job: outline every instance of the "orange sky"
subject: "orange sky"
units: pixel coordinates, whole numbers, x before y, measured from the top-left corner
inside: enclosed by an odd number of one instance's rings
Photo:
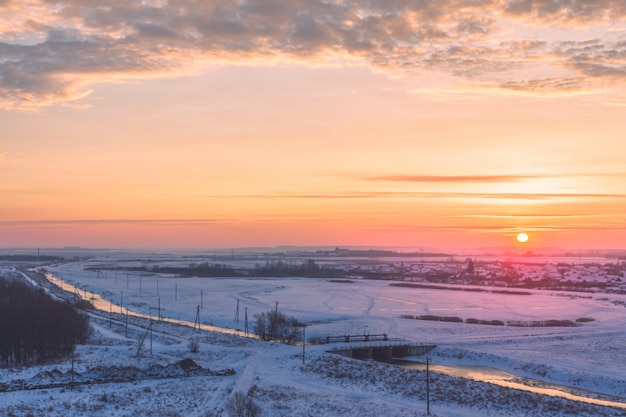
[[[342,245],[477,248],[499,246],[523,251],[555,246],[569,249],[626,248],[626,7],[622,1],[499,0],[415,2],[396,0],[365,1],[267,0],[193,2],[189,0],[102,2],[100,8],[82,0],[48,2],[5,0],[0,6],[0,247],[31,246],[142,247],[194,248],[290,245]],[[522,230],[531,237],[523,247],[513,239]]]

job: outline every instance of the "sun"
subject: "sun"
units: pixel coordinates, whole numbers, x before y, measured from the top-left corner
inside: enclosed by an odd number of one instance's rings
[[[518,233],[516,237],[518,242],[522,243],[526,243],[527,242],[529,238],[528,234],[521,232],[523,233]]]

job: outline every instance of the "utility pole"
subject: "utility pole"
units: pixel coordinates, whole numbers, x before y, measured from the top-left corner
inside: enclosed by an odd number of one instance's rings
[[[245,316],[244,333],[245,337],[248,338],[249,333],[248,322],[248,308],[246,305],[245,310]]]
[[[121,291],[120,304],[120,314],[123,314],[123,291]]]
[[[71,359],[71,385],[72,390],[74,386],[74,373],[75,375],[74,367],[75,353],[73,349]]]
[[[304,323],[302,324],[303,328],[303,351],[302,362],[304,365],[305,361],[305,355],[306,337],[306,324]]]
[[[430,383],[429,366],[430,360],[428,357],[426,360],[426,372],[427,382],[426,387],[427,407],[427,414],[430,415]]]
[[[200,331],[200,306],[198,305],[197,307],[197,311],[195,320],[194,325],[194,330]]]
[[[200,302],[201,300],[200,304],[200,308],[203,309],[203,290],[200,291],[201,298],[200,296],[201,299]]]
[[[177,283],[175,283],[175,301],[177,301]]]
[[[148,333],[150,333],[150,352],[152,355],[152,330],[153,322],[154,321],[150,320],[149,325],[139,344],[137,351],[136,356],[139,356],[146,337],[147,337]]]
[[[240,302],[238,298],[237,297],[237,302],[235,316],[235,320],[238,324],[239,320],[239,302]]]

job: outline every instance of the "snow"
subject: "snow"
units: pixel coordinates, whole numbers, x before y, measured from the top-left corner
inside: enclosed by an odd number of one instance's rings
[[[414,342],[438,345],[428,356],[433,364],[431,387],[431,415],[446,417],[468,416],[623,416],[626,412],[626,296],[620,294],[574,293],[535,290],[524,295],[398,287],[387,281],[357,280],[351,283],[309,278],[182,278],[163,274],[137,273],[100,273],[84,269],[112,261],[96,259],[50,267],[51,273],[84,291],[96,293],[112,304],[102,313],[91,317],[93,333],[87,344],[78,347],[74,370],[82,376],[93,375],[97,367],[133,368],[143,372],[158,366],[171,367],[188,357],[211,374],[164,378],[141,378],[119,383],[87,383],[70,388],[62,387],[0,393],[0,416],[107,416],[204,417],[224,415],[227,398],[235,391],[248,392],[266,416],[426,416],[425,373],[368,361],[359,361],[327,353],[328,345],[306,345],[306,362],[302,364],[302,346],[288,346],[212,331],[194,331],[193,324],[199,304],[201,324],[243,331],[246,311],[252,329],[255,314],[277,308],[307,324],[307,339],[346,334],[383,334]],[[601,406],[497,386],[497,382],[482,382],[500,373],[524,383],[563,385],[579,394],[624,403],[624,408]],[[399,318],[424,314],[505,321],[575,320],[584,316],[596,320],[573,327],[519,327],[437,322]],[[70,360],[29,369],[0,369],[0,382],[36,381],[47,375],[67,374],[71,367]],[[147,334],[148,319],[130,316],[128,329],[119,303],[139,313],[157,317],[159,303],[162,316],[190,322],[191,327],[155,321],[150,354],[148,337],[137,357],[138,341]],[[186,345],[192,339],[199,341],[201,351],[192,354]],[[239,321],[234,320],[239,299]]]

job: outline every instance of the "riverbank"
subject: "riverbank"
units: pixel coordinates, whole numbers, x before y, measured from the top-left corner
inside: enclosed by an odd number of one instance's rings
[[[386,333],[393,337],[403,335],[414,342],[435,342],[439,347],[429,356],[438,366],[461,364],[493,367],[521,376],[598,392],[606,395],[623,396],[624,386],[623,333],[624,311],[610,301],[597,299],[572,299],[549,294],[523,296],[535,309],[520,304],[521,300],[510,295],[496,304],[482,306],[486,314],[532,317],[547,311],[564,315],[594,315],[597,321],[584,326],[559,329],[527,329],[399,320],[399,315],[418,309],[462,308],[475,314],[481,302],[498,299],[463,299],[451,293],[446,299],[425,291],[405,293],[379,282],[357,282],[350,285],[316,279],[183,279],[166,276],[143,276],[141,291],[135,277],[122,277],[106,279],[85,271],[82,264],[59,265],[51,271],[82,289],[97,292],[107,301],[119,300],[122,290],[124,304],[145,313],[155,313],[157,279],[163,316],[194,321],[189,312],[201,289],[206,297],[200,320],[203,324],[242,329],[246,306],[251,322],[255,313],[274,308],[277,300],[281,310],[308,323],[307,336],[320,337],[327,334]],[[396,416],[420,415],[425,409],[420,385],[388,388],[397,374],[367,363],[356,366],[351,359],[336,364],[328,358],[323,345],[306,347],[311,363],[326,364],[314,372],[301,364],[301,349],[264,343],[229,335],[214,337],[215,332],[201,332],[201,357],[212,360],[198,363],[211,369],[232,366],[237,376],[222,385],[211,401],[217,407],[229,394],[229,389],[256,390],[255,399],[275,415],[338,415],[330,403],[355,411],[340,415],[368,416],[384,404],[385,415]],[[491,388],[491,384],[441,376],[440,392],[454,393],[437,400],[436,415],[450,417],[488,415],[479,410],[494,410],[492,415],[541,416],[544,405],[557,404],[564,410],[590,408],[586,415],[623,415],[621,409],[595,406],[528,393],[529,397],[516,390]],[[102,360],[109,355],[114,363],[161,361],[174,362],[188,354],[186,342],[195,335],[192,327],[183,329],[173,324],[161,323],[177,330],[156,344],[154,356],[135,359],[138,331],[126,338],[122,324],[107,328],[106,320],[97,329],[102,339],[100,347],[88,347],[95,353],[81,353],[83,361]],[[529,398],[534,407],[514,410],[512,397]],[[367,388],[359,376],[366,375],[365,381],[372,379],[372,374],[382,373],[378,382]],[[512,399],[508,409],[499,404],[501,396]],[[235,321],[237,298],[240,302],[240,322]],[[402,373],[402,378],[412,380],[423,376]],[[180,415],[205,417],[197,410]],[[462,385],[467,393],[457,392],[455,387]],[[315,403],[324,413],[316,413]],[[479,394],[486,389],[490,394]]]

